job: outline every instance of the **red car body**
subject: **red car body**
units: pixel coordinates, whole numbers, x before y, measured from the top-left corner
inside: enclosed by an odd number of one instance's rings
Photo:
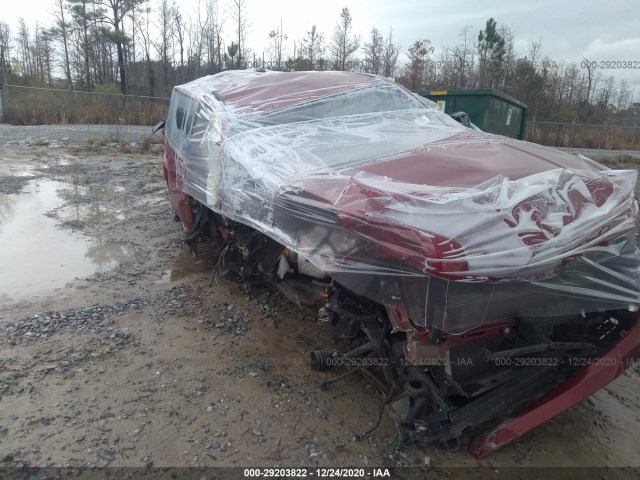
[[[482,440],[472,443],[471,452],[479,458],[521,435],[602,388],[640,358],[638,251],[635,246],[635,171],[614,171],[580,156],[463,127],[423,100],[387,79],[365,74],[338,72],[243,72],[226,72],[175,87],[165,133],[163,168],[172,207],[181,219],[192,247],[201,235],[218,233],[251,245],[244,228],[281,248],[272,266],[284,283],[288,274],[332,280],[330,289],[342,289],[321,313],[321,321],[344,338],[361,336],[372,345],[384,342],[387,358],[401,357],[413,367],[396,370],[406,385],[419,384],[444,402],[428,410],[419,394],[409,395],[414,406],[414,439],[446,443],[461,436],[469,427],[545,395]],[[494,364],[516,358],[557,363],[554,368],[528,370],[532,377],[541,376],[537,391],[528,392],[513,369],[496,369]],[[475,371],[454,368],[454,359],[466,355],[482,365]],[[583,368],[568,368],[585,355],[592,359]],[[378,333],[368,316],[377,316]],[[506,398],[519,397],[510,407]]]

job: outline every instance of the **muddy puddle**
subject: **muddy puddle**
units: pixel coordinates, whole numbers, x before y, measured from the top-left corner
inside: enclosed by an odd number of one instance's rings
[[[0,196],[0,305],[52,294],[56,290],[74,280],[110,270],[133,259],[136,251],[128,242],[114,241],[98,237],[92,238],[74,228],[90,223],[104,223],[124,218],[125,212],[120,208],[113,207],[111,200],[121,194],[123,189],[101,186],[82,186],[51,180],[35,179],[27,183],[20,193]],[[23,170],[28,176],[28,169]]]

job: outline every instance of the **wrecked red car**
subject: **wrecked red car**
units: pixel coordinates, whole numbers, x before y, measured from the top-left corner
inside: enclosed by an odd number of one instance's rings
[[[320,347],[312,353],[312,366],[328,370],[338,356],[354,367],[348,373],[363,373],[383,391],[383,407],[391,412],[402,442],[439,443],[454,451],[481,425],[502,420],[497,428],[472,442],[469,450],[478,458],[516,438],[607,385],[640,357],[640,256],[635,244],[636,171],[613,171],[587,158],[467,128],[389,79],[365,74],[341,72],[278,72],[250,70],[222,72],[174,88],[166,124],[163,166],[172,206],[185,228],[187,245],[195,253],[200,237],[218,237],[242,259],[242,273],[266,275],[299,306],[318,309],[320,323],[346,348]]]

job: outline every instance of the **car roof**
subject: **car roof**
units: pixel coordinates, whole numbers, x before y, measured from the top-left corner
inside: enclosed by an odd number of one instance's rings
[[[393,80],[382,77],[364,73],[332,71],[286,72],[247,70],[240,71],[227,71],[214,75],[210,75],[176,87],[177,91],[198,99],[204,96],[214,95],[217,100],[243,113],[266,112],[298,104],[328,96],[378,85],[393,85],[401,89]]]

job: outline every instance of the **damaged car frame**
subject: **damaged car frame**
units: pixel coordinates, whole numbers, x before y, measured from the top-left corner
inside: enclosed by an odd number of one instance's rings
[[[636,247],[636,170],[611,170],[587,158],[467,128],[391,80],[367,74],[340,72],[279,72],[248,70],[222,72],[174,88],[165,126],[163,168],[172,206],[186,231],[186,243],[194,254],[200,237],[221,237],[225,251],[234,250],[242,261],[242,275],[265,275],[301,307],[316,309],[320,323],[344,347],[340,351],[320,345],[312,353],[312,367],[326,370],[336,363],[353,365],[345,374],[361,373],[380,388],[402,442],[438,443],[453,451],[462,447],[464,437],[481,425],[502,420],[493,431],[475,438],[468,448],[477,459],[512,441],[608,384],[640,357],[640,256]]]

